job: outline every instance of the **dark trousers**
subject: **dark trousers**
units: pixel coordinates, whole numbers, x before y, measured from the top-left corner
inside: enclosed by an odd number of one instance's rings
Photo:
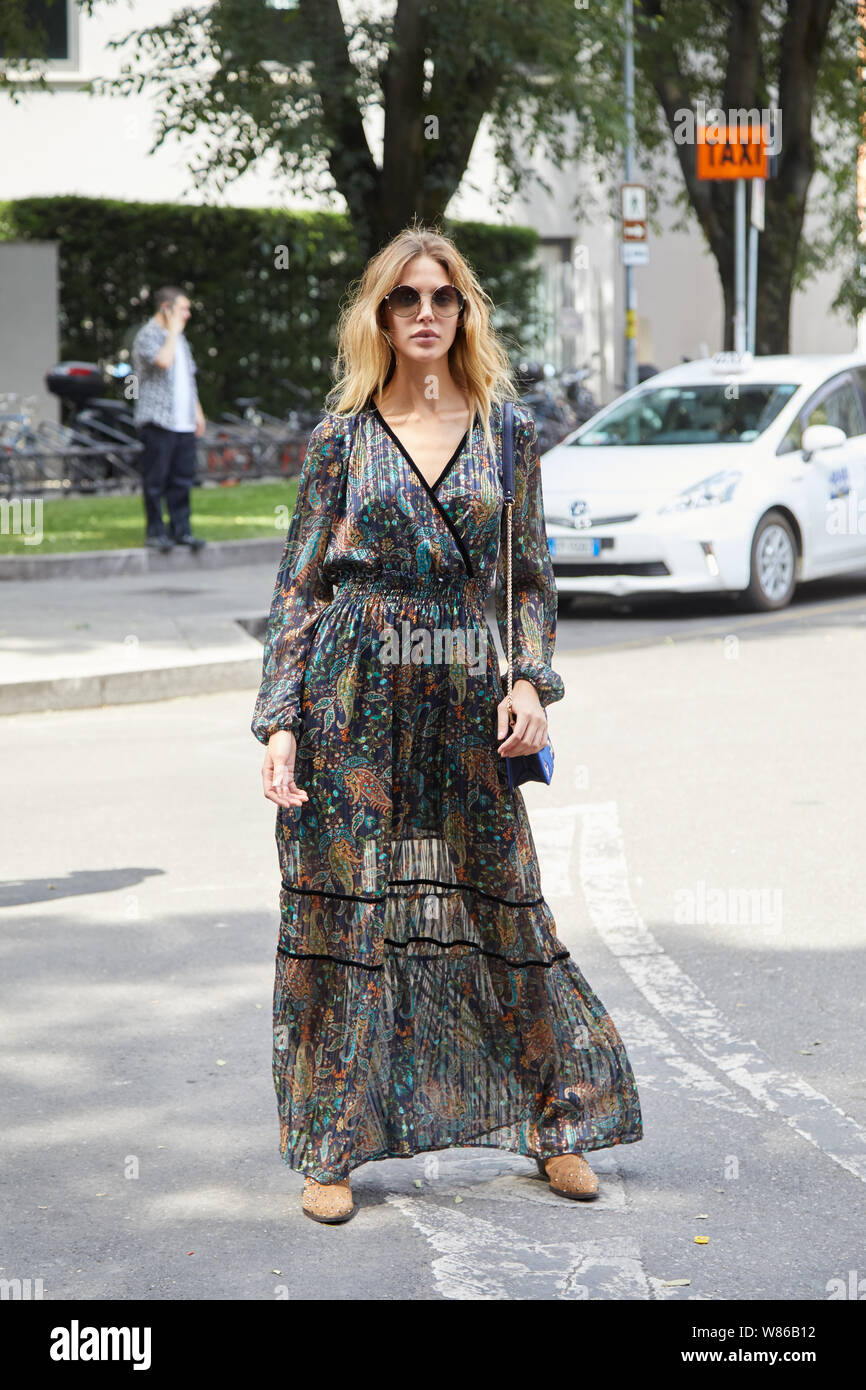
[[[144,446],[139,462],[143,480],[143,493],[148,537],[155,537],[166,533],[161,503],[164,497],[169,515],[169,532],[176,540],[190,532],[190,490],[195,480],[196,458],[196,438],[193,432],[176,432],[148,422],[139,428],[139,435]]]

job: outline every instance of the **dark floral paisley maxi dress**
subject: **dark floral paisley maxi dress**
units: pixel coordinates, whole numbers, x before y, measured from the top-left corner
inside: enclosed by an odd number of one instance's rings
[[[280,1121],[280,1152],[287,1164],[323,1183],[340,1181],[363,1162],[455,1146],[493,1146],[532,1156],[601,1148],[642,1139],[641,1109],[631,1065],[615,1026],[561,941],[541,888],[538,862],[522,794],[508,791],[495,710],[507,689],[483,608],[491,589],[504,648],[506,524],[502,503],[500,406],[493,405],[490,423],[499,456],[493,460],[477,418],[431,487],[371,402],[357,417],[350,451],[350,420],[328,414],[310,439],[273,597],[252,732],[264,744],[273,730],[290,729],[297,737],[295,780],[310,798],[299,807],[278,808],[276,834],[281,881],[274,1003],[273,1073]],[[556,594],[543,517],[541,475],[534,421],[527,407],[516,404],[512,533],[513,677],[531,680],[544,706],[564,696],[563,682],[550,666],[555,640]]]

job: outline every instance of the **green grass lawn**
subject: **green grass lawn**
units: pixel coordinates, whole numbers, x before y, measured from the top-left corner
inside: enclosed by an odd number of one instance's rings
[[[6,498],[0,498],[0,555],[39,555],[140,547],[144,544],[145,522],[143,498],[139,495],[94,497],[71,496],[43,501],[40,515],[34,498],[25,499],[29,509],[17,514]],[[242,483],[235,486],[196,487],[191,490],[191,524],[194,532],[209,541],[218,541],[267,537],[284,538],[297,493],[298,478],[279,483]],[[30,535],[41,535],[41,542],[27,544],[23,533],[25,526]]]

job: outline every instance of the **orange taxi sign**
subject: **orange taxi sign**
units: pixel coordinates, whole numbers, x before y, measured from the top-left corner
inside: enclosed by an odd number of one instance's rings
[[[696,175],[699,180],[755,178],[767,179],[768,175],[768,163],[767,142],[761,129],[721,126],[711,126],[710,139],[706,139],[707,126],[697,126],[696,159]]]

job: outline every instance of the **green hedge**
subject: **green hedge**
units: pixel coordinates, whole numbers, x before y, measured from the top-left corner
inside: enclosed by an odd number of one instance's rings
[[[149,294],[164,283],[178,283],[189,295],[194,309],[188,332],[199,370],[199,389],[205,412],[214,418],[242,395],[259,395],[265,408],[278,414],[297,400],[279,384],[284,377],[310,389],[317,406],[331,385],[334,333],[340,300],[363,267],[348,219],[342,214],[128,202],[77,197],[26,198],[0,204],[0,240],[59,241],[61,355],[65,359],[93,360],[118,356],[151,313]],[[496,322],[515,358],[532,352],[536,339],[534,313],[537,272],[528,265],[538,241],[534,229],[442,221],[498,306]],[[288,269],[276,266],[279,247],[287,247]]]

